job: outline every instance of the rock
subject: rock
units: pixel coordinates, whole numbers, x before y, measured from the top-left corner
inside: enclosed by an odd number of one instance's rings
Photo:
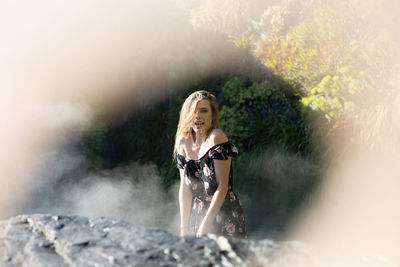
[[[163,230],[136,225],[116,219],[98,218],[90,218],[75,216],[57,216],[46,214],[20,215],[0,222],[0,266],[146,266],[270,266],[274,267],[295,266],[326,266],[315,261],[321,254],[306,244],[298,241],[276,242],[268,239],[255,241],[222,237],[210,234],[199,238],[192,236],[181,238]],[[387,259],[369,257],[368,262],[363,259],[355,261],[365,266],[394,266]],[[339,257],[333,258],[330,254],[326,261],[335,264],[330,266],[343,266],[344,261]]]
[[[192,236],[183,238],[178,237],[163,230],[131,224],[120,220],[101,218],[92,219],[84,217],[72,216],[57,216],[38,214],[34,215],[20,215],[0,222],[0,266],[132,266],[242,266],[248,264],[245,259],[250,256],[255,256],[260,253],[267,255],[274,249],[273,243],[264,243],[264,246],[255,246],[254,242],[244,240],[230,239],[220,236],[210,235],[197,238]]]

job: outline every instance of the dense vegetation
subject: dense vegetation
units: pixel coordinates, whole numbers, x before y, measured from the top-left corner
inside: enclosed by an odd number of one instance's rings
[[[193,91],[205,89],[217,95],[221,111],[221,125],[228,136],[238,147],[241,152],[234,165],[236,191],[243,197],[249,219],[249,227],[256,231],[282,230],[298,208],[312,198],[312,191],[319,182],[323,168],[320,163],[321,149],[313,138],[312,127],[305,118],[309,115],[324,121],[329,133],[336,128],[341,118],[355,116],[363,104],[358,100],[362,94],[375,89],[383,80],[383,75],[388,73],[391,66],[391,41],[384,29],[371,24],[363,6],[360,1],[342,1],[332,4],[325,4],[319,1],[282,1],[279,5],[266,5],[256,1],[225,1],[227,8],[222,17],[218,6],[209,1],[189,7],[190,0],[183,7],[188,9],[193,27],[192,36],[213,36],[217,38],[197,39],[197,50],[193,51],[191,41],[178,55],[171,52],[165,58],[165,65],[170,67],[166,84],[169,94],[167,98],[137,112],[131,117],[117,123],[100,123],[82,140],[81,147],[95,168],[109,168],[134,161],[155,163],[166,189],[179,180],[178,172],[172,159],[174,140],[180,108],[185,98]],[[189,64],[196,78],[185,79],[185,64]],[[212,51],[216,41],[222,48]],[[168,61],[172,57],[179,57],[178,60]],[[254,12],[261,7],[264,12]]]

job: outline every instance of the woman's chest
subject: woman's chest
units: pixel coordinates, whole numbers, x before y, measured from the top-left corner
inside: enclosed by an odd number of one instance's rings
[[[186,175],[189,177],[187,178],[191,179],[210,182],[208,181],[215,179],[215,168],[212,160],[210,159],[202,159],[204,160],[194,161],[189,161],[186,167]]]
[[[185,155],[186,158],[195,159],[198,161],[204,158],[209,151],[212,146],[208,143],[205,143],[200,146],[196,146],[193,144],[189,144],[184,147]]]
[[[196,195],[205,193],[208,195],[213,194],[217,188],[217,182],[215,174],[214,164],[211,161],[211,164],[200,164],[199,162],[191,161],[186,165],[186,182],[189,187]]]

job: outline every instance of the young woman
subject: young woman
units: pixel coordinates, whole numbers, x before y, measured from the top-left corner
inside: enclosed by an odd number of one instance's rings
[[[185,101],[182,107],[175,141],[174,155],[177,159],[177,165],[180,171],[180,182],[179,195],[181,236],[189,234],[199,236],[208,233],[214,233],[220,235],[239,237],[247,238],[245,220],[240,200],[233,191],[233,177],[231,159],[238,154],[238,150],[229,140],[220,128],[218,107],[215,96],[206,91],[197,91],[189,96]]]

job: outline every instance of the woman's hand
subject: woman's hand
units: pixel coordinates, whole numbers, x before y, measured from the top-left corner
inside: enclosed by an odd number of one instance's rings
[[[180,236],[183,237],[189,234],[188,229],[188,227],[182,227],[181,225],[180,230]]]
[[[197,237],[199,237],[203,235],[211,232],[211,225],[212,227],[211,223],[207,222],[204,221],[204,219],[202,223],[201,223],[199,228],[196,234]]]

